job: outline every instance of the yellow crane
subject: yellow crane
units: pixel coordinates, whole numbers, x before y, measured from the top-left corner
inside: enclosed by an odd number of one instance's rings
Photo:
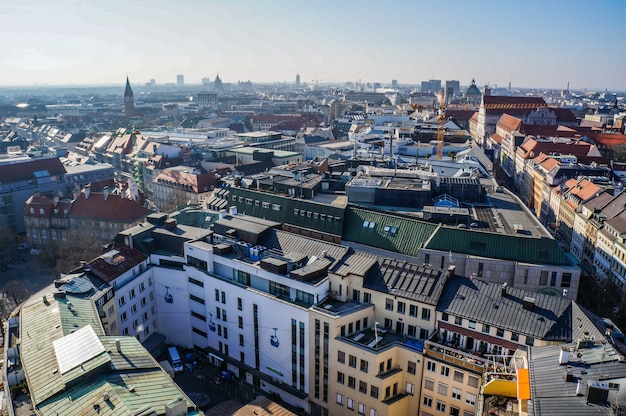
[[[445,122],[445,112],[446,108],[445,101],[445,94],[444,90],[440,90],[437,96],[439,102],[439,106],[437,118],[438,122],[437,143],[437,147],[436,160],[442,160],[443,156],[444,138],[444,134],[445,130],[444,126]]]

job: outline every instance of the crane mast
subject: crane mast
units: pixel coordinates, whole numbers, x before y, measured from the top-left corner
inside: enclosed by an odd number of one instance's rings
[[[446,108],[445,103],[445,93],[442,89],[437,95],[439,103],[439,106],[437,118],[438,122],[437,141],[437,147],[436,160],[442,160],[443,156],[444,139],[444,135],[445,129],[444,130],[445,118],[445,112]]]

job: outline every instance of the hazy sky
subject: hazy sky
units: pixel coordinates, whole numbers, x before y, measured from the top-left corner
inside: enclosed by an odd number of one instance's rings
[[[159,84],[175,82],[177,74],[184,74],[186,83],[199,83],[203,76],[213,80],[218,72],[223,81],[293,82],[298,72],[302,82],[348,81],[417,83],[429,79],[456,79],[466,86],[474,77],[478,85],[491,84],[527,87],[565,88],[569,80],[571,89],[588,88],[626,91],[626,0],[526,0],[522,1],[486,0],[370,1],[334,0],[330,1],[270,0],[2,0],[0,4],[0,85],[67,84],[123,84],[127,74],[133,84],[143,84],[153,77]]]

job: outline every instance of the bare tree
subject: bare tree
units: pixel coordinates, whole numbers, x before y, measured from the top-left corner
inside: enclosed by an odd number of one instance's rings
[[[5,284],[3,290],[7,298],[14,303],[14,307],[20,304],[29,297],[33,294],[33,287],[31,283],[25,280],[11,280]]]

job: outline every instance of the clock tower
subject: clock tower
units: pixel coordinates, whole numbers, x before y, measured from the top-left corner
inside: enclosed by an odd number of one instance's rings
[[[135,112],[134,99],[134,95],[130,85],[128,77],[127,77],[125,90],[124,95],[124,113],[127,118],[133,116]]]

